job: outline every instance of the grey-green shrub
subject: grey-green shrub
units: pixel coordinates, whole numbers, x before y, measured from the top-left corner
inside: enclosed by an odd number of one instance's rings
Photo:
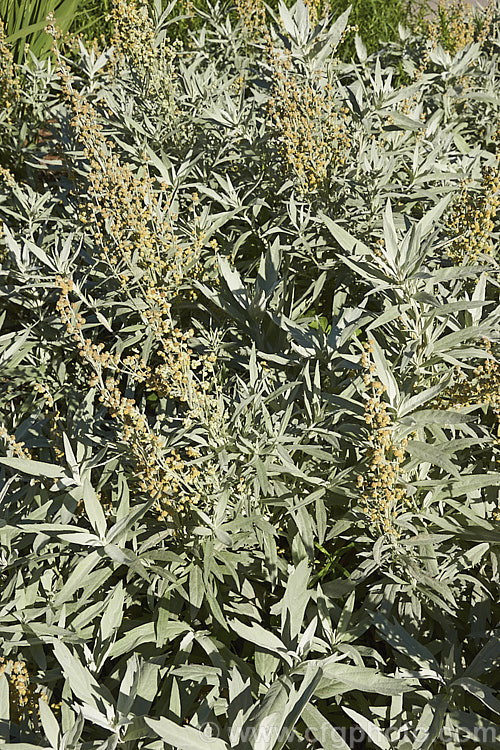
[[[141,14],[140,6],[122,6],[124,35],[116,33],[114,51],[81,50],[77,62],[63,59],[19,71],[24,106],[51,129],[31,142],[20,139],[22,120],[13,113],[11,135],[19,150],[2,146],[2,308],[0,405],[3,425],[1,553],[2,673],[0,680],[1,737],[5,747],[102,748],[253,748],[346,747],[364,733],[367,747],[406,749],[496,747],[499,732],[498,543],[498,224],[496,220],[498,100],[497,10],[488,43],[468,45],[452,56],[440,46],[401,29],[401,40],[369,56],[359,38],[356,61],[340,62],[334,55],[349,20],[347,14],[312,27],[301,1],[254,40],[216,4],[190,48],[168,46],[164,20]],[[410,85],[393,83],[402,69]]]

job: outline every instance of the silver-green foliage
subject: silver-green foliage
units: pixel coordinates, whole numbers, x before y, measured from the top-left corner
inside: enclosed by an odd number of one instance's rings
[[[453,266],[447,255],[446,219],[466,177],[479,191],[482,165],[496,167],[494,134],[500,114],[500,59],[494,33],[489,47],[470,46],[452,58],[438,46],[421,78],[403,85],[418,65],[422,41],[409,37],[368,57],[359,40],[357,61],[339,64],[334,52],[348,16],[312,29],[301,0],[271,32],[277,49],[289,48],[292,71],[304,82],[326,74],[334,100],[348,112],[350,143],[345,163],[329,163],[327,179],[315,192],[304,193],[298,177],[286,170],[279,133],[267,117],[274,73],[263,40],[251,43],[217,3],[191,48],[179,52],[165,96],[148,98],[148,73],[129,62],[117,75],[85,48],[72,64],[74,87],[93,103],[104,132],[124,161],[169,184],[180,240],[189,237],[191,193],[198,193],[199,228],[205,232],[202,278],[187,276],[171,310],[182,329],[195,328],[190,344],[197,354],[216,352],[214,383],[222,404],[218,432],[201,420],[181,430],[181,407],[129,380],[127,391],[171,449],[198,448],[201,474],[216,466],[199,504],[173,525],[157,518],[152,498],[137,485],[129,450],[102,404],[57,313],[56,275],[72,277],[85,321],[85,335],[115,353],[138,352],[148,362],[152,345],[141,312],[139,266],[127,291],[113,283],[78,217],[89,169],[52,64],[25,71],[23,96],[35,113],[41,102],[52,123],[52,137],[25,145],[16,188],[1,188],[5,257],[1,272],[2,326],[0,391],[2,422],[35,456],[30,460],[5,449],[1,462],[1,655],[28,663],[34,712],[13,721],[14,688],[6,675],[0,676],[0,746],[65,750],[157,750],[345,748],[363,732],[368,746],[388,750],[497,747],[500,737],[499,528],[494,516],[500,483],[497,420],[484,402],[438,409],[435,401],[457,380],[457,366],[469,374],[487,356],[481,340],[499,343],[498,252]],[[383,385],[396,440],[408,439],[403,486],[407,500],[394,519],[395,534],[386,534],[364,513],[356,478],[368,471],[365,393],[360,354],[371,339],[376,375]],[[47,410],[35,382],[48,387],[56,405]],[[414,97],[406,115],[397,105]],[[63,442],[56,453],[55,426]],[[50,700],[38,701],[40,685]]]

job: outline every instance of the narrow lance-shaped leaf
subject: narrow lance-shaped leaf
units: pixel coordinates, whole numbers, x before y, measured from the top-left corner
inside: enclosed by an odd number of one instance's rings
[[[229,746],[222,739],[205,735],[199,730],[193,727],[184,725],[178,725],[166,718],[155,719],[147,717],[144,717],[145,724],[149,727],[162,739],[170,745],[181,750],[206,750],[208,744],[214,750],[229,750]]]

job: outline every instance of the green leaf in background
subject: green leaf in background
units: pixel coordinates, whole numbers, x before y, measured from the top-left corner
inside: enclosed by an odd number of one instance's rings
[[[15,56],[18,63],[22,61],[23,56],[24,44],[28,43],[33,53],[38,57],[42,56],[50,50],[52,43],[52,39],[44,30],[47,25],[47,18],[50,12],[53,12],[57,25],[64,33],[69,29],[80,4],[80,0],[38,0],[0,0],[0,17],[4,22],[7,39],[8,43],[15,43]]]

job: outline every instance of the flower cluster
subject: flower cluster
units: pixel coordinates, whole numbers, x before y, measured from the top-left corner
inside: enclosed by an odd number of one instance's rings
[[[149,100],[159,103],[161,112],[173,115],[177,112],[175,105],[175,73],[176,43],[169,45],[168,40],[160,45],[155,44],[155,28],[150,15],[149,4],[144,0],[113,0],[110,17],[113,29],[112,41],[117,69],[122,70],[130,64],[139,75],[145,87],[143,93]]]
[[[498,456],[498,446],[500,442],[500,362],[498,358],[498,351],[495,351],[491,341],[483,339],[482,346],[487,356],[484,361],[471,371],[464,372],[461,368],[456,368],[456,377],[454,383],[436,398],[433,404],[435,408],[448,410],[475,407],[480,405],[490,410],[493,415],[496,425],[496,435],[494,434],[493,449],[497,456],[494,460],[498,467],[500,460]],[[493,516],[496,520],[500,520],[500,506],[493,512]]]
[[[32,456],[30,451],[25,447],[25,443],[16,440],[15,436],[10,434],[4,425],[0,425],[0,437],[4,442],[8,451],[15,457],[20,458],[31,458]]]
[[[129,449],[134,467],[134,475],[139,488],[157,500],[156,508],[162,514],[182,512],[188,503],[195,503],[199,497],[192,484],[198,478],[198,468],[184,461],[179,452],[167,450],[165,439],[150,426],[147,416],[134,400],[122,395],[121,376],[146,385],[148,391],[177,402],[185,411],[184,417],[187,424],[204,418],[210,424],[220,417],[220,409],[207,393],[213,362],[211,358],[194,358],[188,343],[194,332],[183,333],[174,323],[170,314],[171,305],[188,275],[192,279],[200,270],[200,254],[206,236],[199,230],[194,216],[193,242],[180,242],[172,226],[176,214],[169,216],[169,202],[164,189],[155,192],[154,180],[146,174],[139,177],[129,164],[123,164],[105,137],[95,109],[83,96],[74,92],[63,67],[63,82],[73,113],[72,125],[83,146],[83,153],[89,165],[85,203],[80,206],[80,218],[89,247],[99,249],[95,263],[103,263],[109,268],[119,293],[129,297],[134,282],[142,300],[139,312],[156,345],[151,359],[156,363],[150,367],[136,354],[123,359],[107,350],[103,342],[97,344],[83,334],[85,322],[78,303],[69,301],[73,286],[70,280],[58,277],[57,282],[61,289],[57,310],[69,334],[75,342],[86,365],[91,368],[90,385],[97,387],[100,400],[120,426],[120,437]],[[147,39],[141,40],[151,48],[152,40],[146,24]],[[132,4],[118,3],[118,8],[136,7]],[[122,24],[120,33],[125,37],[129,31]],[[195,376],[195,370],[201,366],[201,376]]]
[[[457,265],[476,261],[480,254],[492,254],[494,246],[491,240],[491,233],[494,228],[494,221],[500,201],[500,174],[497,168],[482,166],[482,180],[479,190],[472,190],[467,184],[463,184],[446,223],[447,234],[453,239],[447,250],[449,258]]]
[[[122,60],[126,57],[145,62],[152,53],[154,42],[154,29],[147,2],[143,0],[113,0],[110,16],[113,29],[112,41],[115,54]]]
[[[57,277],[61,292],[57,305],[57,310],[71,337],[76,342],[83,360],[93,370],[89,385],[98,388],[100,401],[105,405],[111,416],[120,423],[120,438],[130,448],[133,459],[136,477],[141,489],[159,500],[165,501],[164,494],[169,497],[173,494],[169,481],[173,472],[167,472],[170,476],[162,476],[163,445],[161,439],[150,427],[146,416],[137,408],[134,399],[123,397],[116,377],[107,376],[107,371],[118,372],[120,357],[105,350],[104,345],[96,345],[83,335],[84,317],[76,310],[76,303],[70,303],[69,294],[74,287],[71,281]],[[146,376],[143,367],[134,375],[140,383]],[[129,370],[133,363],[129,357],[124,366]]]
[[[200,272],[200,255],[205,239],[203,232],[194,227],[192,241],[181,243],[171,226],[177,215],[168,216],[169,201],[165,186],[159,192],[155,192],[153,179],[147,175],[138,176],[129,164],[123,164],[104,136],[97,115],[92,105],[81,96],[72,93],[71,98],[74,114],[72,124],[78,136],[83,141],[84,155],[88,160],[90,168],[87,177],[87,194],[85,202],[81,204],[79,217],[92,246],[100,249],[100,258],[109,268],[111,274],[123,289],[136,277],[138,267],[142,272],[142,283],[153,289],[159,284],[173,293],[181,284],[188,269],[191,277]]]
[[[250,38],[260,37],[265,32],[266,26],[266,14],[264,4],[262,0],[236,0],[236,8],[238,16]]]
[[[0,183],[3,183],[7,188],[11,189],[16,186],[16,181],[14,176],[10,170],[4,167],[0,166]]]
[[[288,175],[297,179],[300,191],[304,193],[315,192],[324,184],[332,168],[344,164],[351,141],[349,130],[348,109],[339,106],[332,85],[321,72],[309,79],[295,71],[289,51],[271,47],[271,63],[274,70],[272,95],[268,105],[268,118],[277,138],[279,151],[284,159]]]
[[[152,333],[159,345],[157,352],[159,363],[153,369],[139,365],[137,358],[129,358],[129,362],[141,376],[151,390],[159,396],[176,400],[188,406],[188,412],[184,420],[185,427],[201,419],[208,425],[213,423],[218,411],[217,400],[206,392],[211,388],[211,378],[216,358],[214,354],[195,356],[188,343],[195,333],[192,329],[184,332],[175,325],[170,313],[170,306],[164,290],[147,289],[146,297],[149,307],[142,312]]]
[[[469,377],[462,369],[458,370],[455,382],[441,394],[435,402],[440,408],[453,409],[459,407],[467,407],[480,404],[487,405],[492,411],[497,421],[500,431],[500,364],[494,353],[492,342],[485,338],[482,343],[487,356],[482,364],[480,364],[471,371]]]
[[[195,486],[200,474],[197,467],[183,458],[178,451],[169,450],[162,435],[150,426],[148,418],[133,399],[123,396],[120,384],[120,376],[128,377],[137,383],[145,383],[148,392],[179,402],[184,408],[183,422],[186,427],[201,421],[215,433],[219,433],[224,420],[219,400],[208,392],[213,385],[211,377],[215,358],[214,354],[195,357],[187,341],[194,335],[192,330],[185,333],[175,326],[170,316],[170,307],[164,290],[148,290],[146,297],[149,306],[142,313],[154,338],[159,345],[156,354],[159,364],[150,368],[138,355],[130,355],[123,358],[106,350],[104,344],[95,344],[85,336],[83,331],[85,320],[79,311],[78,304],[69,301],[73,285],[70,280],[56,277],[61,293],[57,305],[57,310],[69,334],[76,344],[85,363],[92,371],[89,386],[97,388],[100,400],[119,425],[120,438],[130,452],[134,468],[134,475],[139,489],[157,500],[156,507],[162,518],[172,512],[183,513],[187,507],[200,499],[200,492]],[[194,374],[200,368],[200,375]]]
[[[477,16],[472,5],[464,0],[439,0],[436,20],[428,22],[427,29],[429,37],[434,45],[440,44],[453,55],[468,45],[478,41],[481,45],[488,39],[493,13],[493,3],[489,2],[481,17]]]
[[[313,27],[316,24],[320,18],[324,17],[329,11],[329,4],[321,0],[305,0],[305,4],[308,9],[310,22]]]
[[[140,411],[133,400],[123,396],[116,380],[110,377],[106,379],[105,385],[100,394],[100,400],[107,408],[111,416],[119,421],[121,428],[121,437],[132,453],[136,473],[135,478],[141,491],[157,500],[156,507],[162,517],[173,511],[179,514],[186,510],[187,506],[197,502],[200,497],[192,485],[200,474],[195,464],[187,465],[178,452],[173,450],[166,451],[163,437],[151,429],[145,414]]]
[[[372,522],[382,531],[397,537],[398,533],[393,525],[402,503],[406,502],[406,493],[399,483],[400,475],[404,473],[403,465],[408,439],[404,438],[399,442],[394,442],[394,423],[387,409],[387,403],[382,399],[386,388],[376,377],[374,364],[370,356],[373,351],[373,341],[365,343],[361,361],[364,372],[363,379],[366,389],[364,419],[370,430],[367,453],[368,461],[368,472],[364,475],[360,474],[357,478],[357,486],[362,492],[362,506]]]
[[[63,432],[64,416],[60,412],[53,394],[48,384],[44,382],[36,382],[33,387],[33,391],[40,395],[44,408],[44,412],[47,419],[47,430],[50,435],[51,448],[57,461],[65,457]]]
[[[0,656],[0,675],[5,674],[9,682],[9,702],[10,716],[12,721],[19,724],[26,715],[39,715],[38,700],[48,701],[48,697],[45,692],[37,690],[36,685],[31,681],[28,669],[25,661],[17,659],[6,659]]]

